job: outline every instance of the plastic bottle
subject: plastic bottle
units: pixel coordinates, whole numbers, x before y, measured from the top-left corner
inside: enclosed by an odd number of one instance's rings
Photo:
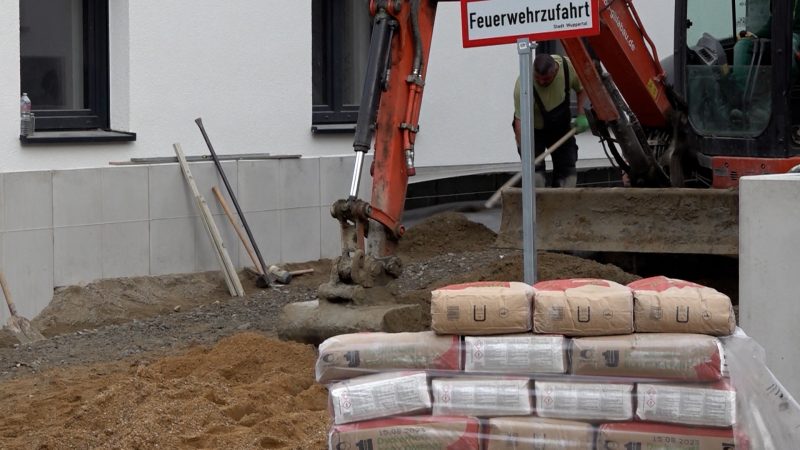
[[[32,106],[31,101],[27,94],[23,92],[20,101],[21,123],[21,136],[27,136],[31,133],[32,129],[31,118],[31,110]]]

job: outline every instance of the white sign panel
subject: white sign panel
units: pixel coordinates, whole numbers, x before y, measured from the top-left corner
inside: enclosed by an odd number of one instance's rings
[[[464,47],[470,47],[503,44],[516,42],[520,38],[526,37],[532,40],[546,40],[599,34],[599,0],[462,0],[462,34]]]

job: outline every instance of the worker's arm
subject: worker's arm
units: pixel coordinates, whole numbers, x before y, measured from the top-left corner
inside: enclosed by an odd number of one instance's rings
[[[577,105],[576,118],[573,125],[577,128],[577,132],[581,133],[589,129],[589,124],[585,112],[585,105],[588,99],[588,94],[584,88],[578,76],[572,76],[570,79],[570,88],[576,93],[577,101]],[[576,72],[572,63],[568,58],[564,58],[570,74],[575,74]]]

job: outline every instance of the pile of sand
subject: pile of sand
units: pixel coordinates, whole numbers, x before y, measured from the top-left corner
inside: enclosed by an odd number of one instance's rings
[[[314,347],[271,339],[255,333],[244,333],[222,340],[212,348],[196,348],[181,356],[168,357],[151,363],[105,365],[48,372],[42,376],[0,384],[0,444],[3,448],[29,448],[46,449],[69,448],[236,448],[315,449],[325,447],[325,437],[329,425],[326,390],[315,383],[313,370],[315,355]]]

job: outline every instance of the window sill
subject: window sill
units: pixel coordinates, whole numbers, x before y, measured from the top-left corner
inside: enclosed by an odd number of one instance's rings
[[[28,136],[20,136],[20,141],[24,144],[45,144],[68,143],[93,143],[116,142],[128,142],[136,140],[136,133],[111,130],[98,130],[53,131],[40,131]]]
[[[349,124],[320,124],[312,125],[311,130],[313,134],[322,134],[345,133],[352,133],[355,131],[356,125],[353,123]]]

